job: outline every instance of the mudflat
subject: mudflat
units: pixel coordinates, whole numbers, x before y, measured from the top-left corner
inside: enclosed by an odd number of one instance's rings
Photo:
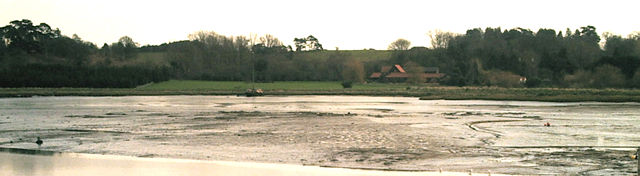
[[[0,147],[32,149],[65,152],[132,156],[146,158],[174,158],[213,161],[233,161],[293,164],[297,165],[403,171],[446,171],[515,174],[629,174],[635,172],[635,161],[628,157],[640,143],[640,136],[636,135],[640,121],[640,103],[597,103],[593,102],[555,103],[516,101],[478,101],[422,100],[406,97],[332,96],[271,96],[250,98],[229,96],[138,96],[134,97],[45,97],[0,99]],[[42,137],[45,143],[39,148],[34,142],[36,137]]]

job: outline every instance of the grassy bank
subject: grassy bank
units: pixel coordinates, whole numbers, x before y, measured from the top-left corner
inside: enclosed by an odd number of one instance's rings
[[[404,84],[383,84],[379,83],[361,84],[354,84],[351,89],[343,89],[341,82],[327,82],[305,81],[276,82],[266,83],[255,83],[231,81],[193,81],[171,80],[164,82],[158,83],[139,87],[138,90],[221,90],[240,91],[244,91],[249,88],[260,88],[267,91],[338,91],[361,90],[405,90],[408,85]]]
[[[339,55],[345,58],[351,58],[359,60],[364,62],[371,61],[375,61],[386,60],[390,58],[393,52],[389,50],[338,50],[340,51],[332,50],[322,50],[324,51],[306,52],[294,52],[294,58],[302,59],[301,58],[312,60],[325,60],[334,56]],[[170,59],[166,56],[166,52],[162,51],[146,51],[137,53],[134,57],[127,60],[120,61],[116,60],[115,61],[111,61],[113,65],[121,66],[124,65],[136,65],[159,66],[170,66]],[[90,63],[96,63],[104,61],[104,58],[98,57],[93,57]]]
[[[588,101],[611,102],[640,102],[640,90],[614,89],[574,89],[552,88],[466,88],[456,88],[434,88],[427,91],[426,95],[421,95],[419,99],[424,100],[443,99],[452,100],[502,100],[525,101],[538,101],[561,102],[579,102]]]
[[[356,84],[350,89],[343,89],[339,82],[288,82],[258,83],[252,84],[244,82],[191,81],[184,81],[172,80],[170,81],[146,85],[131,89],[100,89],[78,88],[0,88],[0,97],[60,96],[130,96],[153,95],[231,95],[242,94],[246,89],[254,87],[264,89],[266,95],[358,95],[381,96],[402,96],[419,97],[424,100],[444,99],[451,100],[504,100],[527,101],[574,102],[587,101],[614,102],[640,102],[640,90],[616,89],[569,89],[547,88],[489,88],[467,87],[436,87],[428,85],[386,84],[377,83],[363,84]]]

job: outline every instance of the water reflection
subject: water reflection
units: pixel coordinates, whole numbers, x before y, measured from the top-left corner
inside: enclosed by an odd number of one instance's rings
[[[294,176],[305,175],[312,176],[316,175],[347,176],[402,176],[419,175],[423,176],[427,175],[468,175],[468,173],[460,173],[446,172],[442,173],[430,172],[410,172],[361,170],[336,168],[325,168],[314,166],[308,166],[276,164],[210,161],[184,160],[176,159],[141,158],[107,155],[79,154],[66,154],[54,152],[47,152],[31,150],[17,150],[4,148],[0,154],[0,175],[38,175],[57,176],[80,175],[104,176],[119,175],[153,176],[174,175],[217,175],[232,176],[236,175],[269,176],[277,175],[280,176]],[[48,155],[40,155],[42,153]]]
[[[38,150],[28,149],[12,148],[8,148],[0,147],[0,152],[11,153],[17,154],[36,155],[51,156],[55,155],[59,155],[62,153],[60,152],[50,151]]]

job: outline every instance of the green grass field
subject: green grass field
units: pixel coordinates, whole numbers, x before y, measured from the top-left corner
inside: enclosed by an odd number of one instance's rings
[[[295,53],[294,57],[298,58],[302,58],[312,60],[324,60],[330,58],[334,55],[339,55],[343,58],[350,58],[359,60],[364,62],[371,61],[376,61],[389,59],[391,57],[392,51],[384,50],[341,50],[337,51],[333,50],[323,50],[325,51],[303,52]],[[125,61],[117,61],[120,62],[116,65],[137,65],[160,66],[169,66],[169,61],[167,57],[165,57],[165,52],[140,52],[133,58],[129,60]]]
[[[201,81],[178,80],[169,81],[146,85],[130,89],[108,89],[102,88],[98,89],[86,88],[0,88],[0,97],[60,96],[138,96],[143,95],[147,96],[160,95],[230,95],[243,94],[246,89],[254,87],[263,89],[266,95],[350,95],[419,97],[424,100],[442,99],[453,100],[498,100],[531,101],[572,102],[592,101],[607,102],[640,102],[640,90],[636,89],[574,89],[552,88],[505,88],[483,87],[450,87],[427,85],[391,84],[380,83],[354,84],[352,89],[343,89],[339,82],[287,82],[257,83],[253,84],[245,82]]]
[[[262,83],[257,83],[253,84],[246,82],[222,81],[192,81],[188,80],[184,81],[178,80],[171,80],[169,81],[153,84],[147,86],[136,88],[142,90],[230,90],[243,91],[249,88],[260,88],[264,90],[288,90],[294,88],[298,90],[327,90],[341,88],[339,83],[335,82],[284,82]]]
[[[331,57],[333,55],[340,55],[346,58],[351,58],[359,60],[365,62],[369,61],[373,61],[386,60],[390,58],[393,51],[385,50],[337,50],[339,51],[333,50],[323,50],[325,51],[304,52],[296,53],[295,57],[300,58],[304,58],[312,60],[326,59]]]
[[[484,100],[504,100],[527,101],[545,101],[566,102],[589,101],[618,102],[640,102],[640,90],[618,89],[569,89],[547,88],[505,88],[483,87],[438,87],[430,85],[393,84],[381,83],[355,84],[349,89],[343,89],[339,82],[283,82],[263,83],[231,82],[199,81],[186,81],[172,80],[165,82],[159,83],[137,88],[137,90],[168,91],[199,91],[203,92],[220,91],[224,91],[240,93],[249,88],[255,87],[263,89],[267,95],[362,95],[385,96],[407,96],[420,97],[425,100],[438,99],[463,100],[477,99]]]
[[[171,80],[165,82],[157,83],[137,88],[139,90],[228,90],[243,91],[250,88],[259,88],[267,91],[270,90],[320,90],[324,91],[333,90],[344,90],[340,82],[320,82],[310,81],[298,82],[294,81],[286,82],[258,83],[223,81],[203,81],[181,80]],[[373,83],[371,84],[354,84],[352,90],[399,90],[406,89],[407,84],[391,84]]]

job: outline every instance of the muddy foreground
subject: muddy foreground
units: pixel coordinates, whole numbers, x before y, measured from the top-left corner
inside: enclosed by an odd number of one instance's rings
[[[0,147],[22,148],[81,153],[123,155],[127,156],[280,163],[335,167],[392,170],[454,171],[463,172],[518,174],[602,174],[625,175],[635,173],[636,163],[628,157],[635,149],[626,146],[640,146],[640,137],[633,133],[639,131],[640,103],[553,103],[488,101],[421,101],[416,98],[327,96],[261,97],[255,98],[212,96],[170,96],[166,97],[55,97],[8,99],[0,99]],[[33,142],[38,135],[46,142],[40,148]],[[542,126],[548,121],[552,127]]]

